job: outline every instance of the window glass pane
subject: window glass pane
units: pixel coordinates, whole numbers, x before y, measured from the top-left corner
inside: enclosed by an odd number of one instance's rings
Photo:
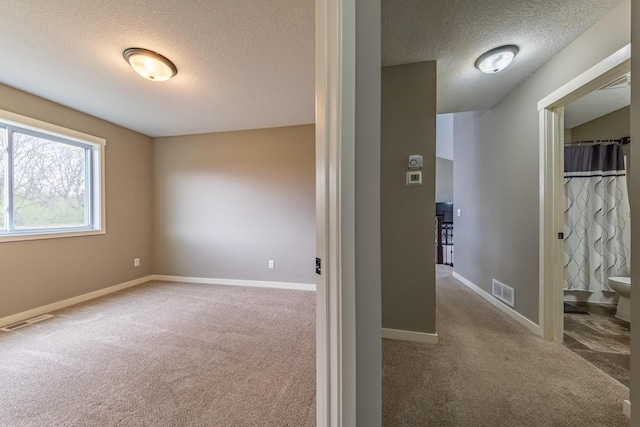
[[[5,135],[6,131],[4,127],[0,127],[0,230],[5,230],[5,199],[4,201],[5,193],[4,189],[5,187],[5,166],[7,154],[5,153],[6,149]]]
[[[14,226],[16,230],[33,228],[70,227],[86,226],[85,210],[85,148],[74,146],[14,131],[13,136],[14,164]]]

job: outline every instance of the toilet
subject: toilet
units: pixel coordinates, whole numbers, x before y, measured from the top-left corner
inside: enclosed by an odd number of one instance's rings
[[[608,286],[617,293],[619,294],[619,300],[617,306],[617,311],[615,316],[619,319],[630,322],[631,310],[630,312],[631,304],[631,277],[608,277]]]

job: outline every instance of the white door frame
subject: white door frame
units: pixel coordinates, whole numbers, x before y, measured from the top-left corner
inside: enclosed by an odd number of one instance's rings
[[[540,263],[539,267],[540,287],[539,313],[540,327],[544,338],[562,342],[564,329],[563,320],[564,248],[563,240],[558,238],[558,233],[564,232],[563,212],[564,208],[563,172],[564,164],[564,106],[569,104],[612,81],[614,77],[620,76],[630,71],[631,48],[629,44],[624,47],[539,101],[538,106],[540,122],[540,222],[539,233]]]
[[[355,0],[316,0],[315,16],[316,36],[315,54],[316,66],[316,237],[317,255],[321,260],[321,273],[317,279],[316,306],[316,331],[317,427],[356,426],[355,329],[355,215],[354,210],[355,160]]]

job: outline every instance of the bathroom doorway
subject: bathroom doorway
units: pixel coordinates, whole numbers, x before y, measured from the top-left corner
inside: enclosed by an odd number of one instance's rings
[[[540,259],[541,284],[540,319],[545,337],[558,341],[624,384],[629,386],[629,323],[617,317],[625,318],[623,311],[616,317],[618,294],[608,287],[608,276],[629,276],[628,259],[630,234],[622,245],[622,229],[629,226],[628,201],[627,196],[606,202],[597,212],[587,213],[593,204],[609,190],[617,194],[626,189],[626,172],[631,164],[628,150],[630,93],[629,88],[630,50],[628,45],[539,102],[541,133],[541,248]],[[616,224],[612,230],[595,230],[598,214],[607,224],[620,210],[623,225]],[[585,159],[604,158],[619,159],[616,166],[586,166]],[[613,254],[603,254],[604,240],[614,247]],[[617,203],[615,211],[610,208]]]
[[[617,277],[630,279],[630,214],[627,181],[630,140],[630,73],[625,73],[600,88],[565,106],[564,111],[564,325],[563,344],[625,385],[629,387],[630,343],[630,285],[609,283],[609,278]]]

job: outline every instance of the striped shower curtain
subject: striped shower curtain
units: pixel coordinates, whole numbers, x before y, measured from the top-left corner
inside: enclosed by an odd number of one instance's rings
[[[565,177],[564,181],[565,203],[564,219],[565,223],[565,238],[564,242],[565,262],[565,278],[564,289],[594,292],[610,290],[607,283],[608,276],[630,276],[630,212],[625,172],[624,157],[620,143],[609,144],[583,145],[565,146]]]

